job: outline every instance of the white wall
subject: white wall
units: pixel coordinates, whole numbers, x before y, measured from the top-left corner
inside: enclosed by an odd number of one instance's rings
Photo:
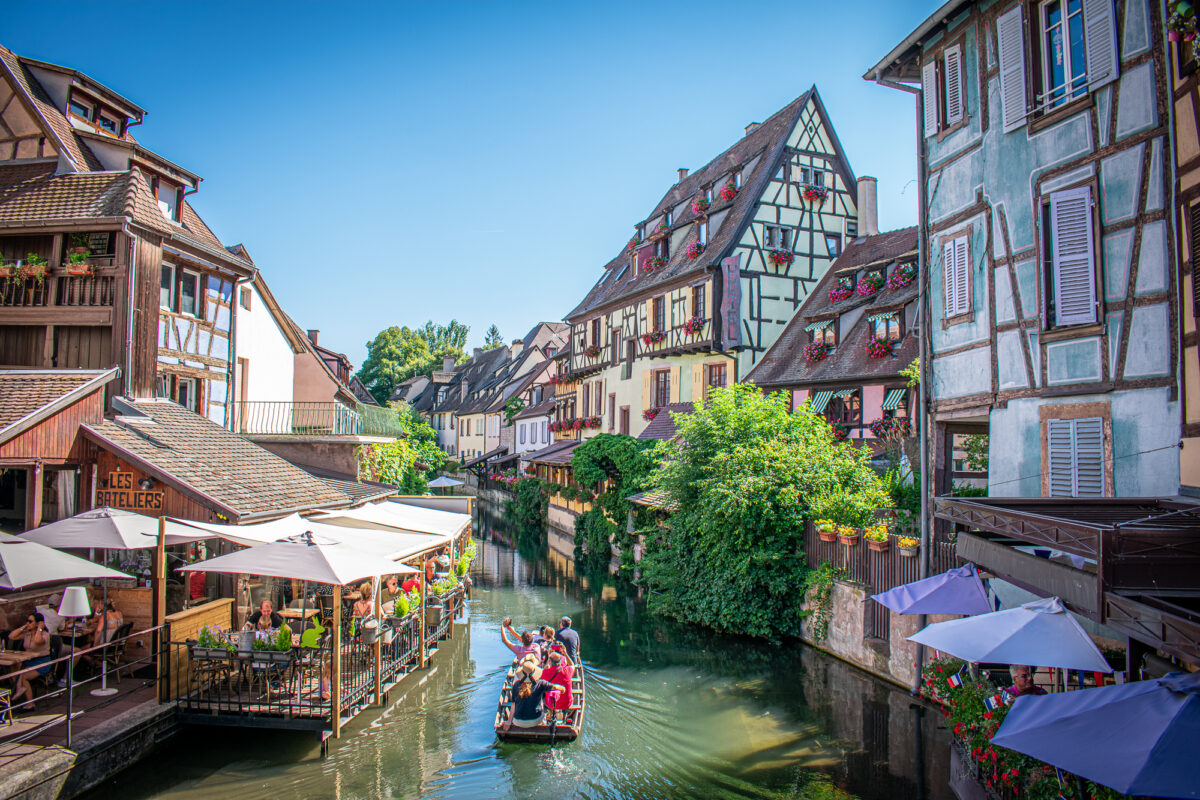
[[[237,315],[237,358],[249,360],[245,389],[236,385],[233,400],[266,401],[294,401],[294,352],[286,336],[253,284],[247,284],[251,294],[249,311],[242,307],[240,301],[240,286],[233,300]]]

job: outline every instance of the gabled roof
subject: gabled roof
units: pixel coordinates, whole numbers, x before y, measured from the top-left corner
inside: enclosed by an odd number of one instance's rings
[[[118,369],[106,370],[0,370],[0,443],[7,441],[43,421],[64,408],[101,388],[118,375]]]
[[[299,354],[306,350],[308,343],[307,338],[292,319],[283,311],[277,300],[269,288],[261,271],[256,271],[252,281],[264,305],[289,343],[294,353]],[[230,251],[252,263],[248,252],[243,245],[230,246]]]
[[[554,413],[555,405],[555,398],[551,396],[540,403],[526,408],[515,416],[514,419],[523,419],[551,415]]]
[[[85,436],[116,455],[204,503],[215,506],[236,521],[285,515],[290,512],[348,506],[352,500],[348,495],[272,453],[201,416],[167,400],[133,400],[119,397],[115,402],[119,417],[81,426]]]
[[[390,485],[374,481],[360,480],[354,476],[306,465],[296,465],[306,472],[322,481],[329,486],[350,496],[356,504],[381,500],[399,494],[398,488]]]
[[[650,273],[640,272],[635,277],[630,266],[631,257],[624,245],[617,255],[605,265],[603,274],[580,304],[565,317],[572,321],[604,307],[709,269],[731,253],[741,238],[768,183],[778,170],[785,152],[788,138],[808,101],[813,101],[835,151],[834,165],[849,188],[857,183],[815,85],[703,167],[695,171],[669,189],[644,221],[652,221],[669,209],[683,203],[683,209],[672,222],[672,234],[682,229],[688,230],[686,238],[670,255],[669,264]],[[736,171],[742,171],[742,187],[731,202],[722,201],[715,190],[708,216],[724,210],[730,211],[718,229],[710,232],[710,240],[702,257],[693,260],[686,257],[687,244],[697,239],[699,232],[696,218],[686,201],[708,185],[719,190],[721,181]]]
[[[109,220],[115,224],[127,220],[166,236],[178,231],[162,215],[138,169],[120,172],[84,172],[55,174],[55,163],[43,162],[0,165],[0,225],[19,226],[42,222]]]
[[[485,351],[469,359],[458,367],[445,400],[432,410],[436,413],[482,413],[474,410],[467,411],[475,405],[476,399],[471,396],[481,387],[489,383],[495,371],[508,361],[510,352],[508,347],[504,346]],[[461,386],[464,381],[468,384],[468,397],[463,399]]]
[[[677,427],[673,414],[690,414],[695,411],[694,404],[690,402],[668,404],[662,407],[655,417],[647,426],[637,438],[641,440],[662,441],[673,439],[677,433]]]
[[[77,171],[94,171],[102,168],[95,156],[79,138],[61,110],[57,109],[36,79],[29,73],[28,69],[12,51],[0,45],[0,75],[7,76],[14,87],[17,97],[42,124],[44,129],[66,161]]]
[[[537,451],[522,454],[522,460],[530,462],[557,465],[570,464],[574,450],[583,442],[579,440],[563,440],[552,444],[547,447]]]
[[[920,80],[911,58],[912,54],[942,26],[946,25],[950,20],[951,15],[970,4],[971,0],[948,0],[928,17],[875,65],[864,73],[863,79],[872,81],[882,77],[897,80]]]
[[[916,334],[911,333],[913,320],[905,319],[904,337],[891,358],[874,359],[866,355],[865,349],[870,340],[870,317],[872,313],[901,308],[917,299],[918,291],[917,280],[902,289],[893,290],[886,287],[874,295],[864,298],[856,294],[837,303],[829,301],[828,292],[841,277],[862,269],[917,261],[917,228],[910,227],[858,239],[851,243],[809,294],[776,341],[744,378],[763,387],[795,386],[799,384],[899,377],[899,372],[917,357],[918,346]],[[803,350],[809,339],[807,327],[815,321],[830,320],[860,308],[861,316],[850,329],[843,331],[834,350],[823,361],[809,362],[804,359]]]

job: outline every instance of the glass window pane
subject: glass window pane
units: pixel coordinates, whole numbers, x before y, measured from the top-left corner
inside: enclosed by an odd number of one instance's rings
[[[173,267],[169,265],[163,265],[161,269],[160,288],[160,308],[171,310],[173,309],[174,271]]]
[[[180,282],[180,312],[195,316],[197,313],[197,275],[185,272],[182,276]]]

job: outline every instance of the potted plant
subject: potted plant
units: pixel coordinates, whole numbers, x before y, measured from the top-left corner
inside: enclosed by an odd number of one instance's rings
[[[734,200],[738,193],[738,188],[733,180],[730,180],[722,187],[719,193],[722,200],[728,202]]]
[[[659,235],[664,234],[669,232],[669,227],[665,220],[659,222],[655,228],[652,235]]]
[[[602,351],[601,347],[597,345],[592,345],[584,348],[584,353],[588,358],[594,359],[600,356]]]
[[[686,334],[691,335],[698,333],[702,330],[705,321],[703,317],[697,316],[693,316],[684,323],[684,329]]]
[[[803,188],[803,198],[811,202],[823,202],[827,197],[829,192],[827,188],[823,186],[807,185]]]
[[[824,360],[832,350],[832,346],[825,342],[809,342],[803,349],[803,356],[806,361],[815,363]]]
[[[873,359],[880,359],[892,355],[892,346],[889,340],[881,338],[876,338],[869,343],[865,348],[865,352],[867,356]]]
[[[821,519],[814,522],[815,527],[820,541],[827,542],[832,542],[836,540],[838,527],[833,521]]]
[[[643,271],[648,273],[656,270],[664,266],[668,263],[668,259],[662,256],[652,256],[643,263]]]
[[[919,547],[919,540],[913,537],[899,537],[897,541],[898,548],[901,556],[904,557],[912,558],[917,556]]]
[[[860,536],[859,529],[847,526],[838,526],[837,531],[837,537],[840,544],[847,546],[855,546]]]
[[[853,293],[853,284],[851,278],[841,278],[828,292],[828,298],[830,302],[835,303],[848,299]]]
[[[644,344],[648,346],[662,342],[666,337],[666,333],[663,331],[653,331],[645,334],[641,337]]]
[[[890,543],[887,526],[877,524],[869,526],[864,530],[863,537],[867,542],[868,548],[872,551],[880,553],[886,552],[889,548]]]
[[[643,411],[643,416],[644,420],[649,421],[653,421],[659,413],[661,409],[660,407],[652,407]]]
[[[887,285],[889,289],[896,290],[904,288],[912,284],[916,276],[916,269],[914,265],[910,264],[901,264],[888,276]]]
[[[776,267],[781,267],[791,265],[794,260],[794,254],[788,250],[776,248],[769,251],[769,258],[772,264]]]
[[[706,196],[700,196],[691,203],[691,210],[694,215],[698,216],[705,213],[710,208],[711,202]]]
[[[219,658],[224,657],[230,652],[236,649],[234,645],[225,638],[220,625],[205,625],[199,632],[196,644],[193,650],[193,656],[197,658]]]
[[[48,272],[47,262],[46,259],[34,253],[28,253],[25,263],[20,268],[20,278],[33,278],[40,287]]]
[[[831,431],[835,439],[839,441],[846,441],[849,437],[849,430],[847,426],[841,423],[834,423],[831,427]]]
[[[627,252],[631,253],[639,246],[641,242],[639,236],[635,234],[627,243],[626,248]]]
[[[862,277],[858,282],[856,292],[863,297],[869,297],[879,292],[883,287],[885,283],[884,279],[880,273],[876,272],[870,272]]]
[[[700,256],[705,250],[705,244],[697,240],[691,242],[687,247],[685,253],[689,260],[694,260]]]

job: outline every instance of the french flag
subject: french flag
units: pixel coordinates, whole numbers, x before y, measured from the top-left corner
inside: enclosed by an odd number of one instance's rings
[[[996,710],[1005,704],[1003,694],[998,694],[991,697],[985,698],[984,702],[987,709],[990,711]]]
[[[961,687],[963,684],[963,680],[961,676],[961,669],[960,672],[950,675],[947,680],[950,687],[955,688]]]

